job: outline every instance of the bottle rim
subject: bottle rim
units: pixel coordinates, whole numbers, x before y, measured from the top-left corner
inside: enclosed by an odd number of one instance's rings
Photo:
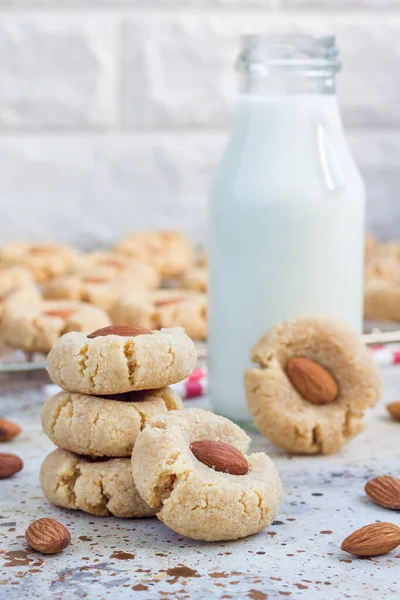
[[[338,50],[334,35],[317,35],[301,33],[264,33],[262,34],[248,34],[241,36],[241,51],[237,60],[236,66],[239,71],[262,75],[270,68],[279,68],[287,70],[305,70],[320,75],[331,74],[340,69],[340,63],[338,59]]]

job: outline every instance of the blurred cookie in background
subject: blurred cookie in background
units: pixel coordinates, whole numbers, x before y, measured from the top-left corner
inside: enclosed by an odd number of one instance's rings
[[[186,290],[157,290],[141,297],[136,294],[128,294],[119,300],[109,313],[114,325],[138,325],[152,330],[162,328],[183,327],[188,336],[195,340],[204,340],[207,336],[207,299],[205,294]]]
[[[78,253],[70,247],[58,244],[36,243],[24,243],[11,243],[0,248],[0,267],[6,267],[21,266],[29,269],[32,273],[36,281],[43,282],[60,275],[71,272],[75,267],[78,261]]]
[[[195,266],[190,269],[182,278],[180,283],[182,288],[196,291],[206,293],[208,286],[208,267],[199,267]]]
[[[181,233],[177,231],[143,231],[128,234],[115,246],[114,250],[145,261],[155,266],[163,278],[172,278],[181,276],[194,264],[194,248],[190,241]]]
[[[381,321],[400,321],[400,285],[397,285],[392,282],[381,279],[370,279],[365,282],[364,291],[364,318],[367,319]]]
[[[0,325],[1,325],[4,315],[10,307],[19,303],[28,304],[37,303],[41,301],[41,296],[39,291],[35,285],[32,284],[27,286],[18,288],[13,288],[0,292]]]
[[[25,267],[21,266],[11,266],[9,267],[0,267],[0,297],[1,294],[10,290],[30,286],[34,284],[34,278],[31,270]]]
[[[109,251],[95,251],[86,254],[81,257],[76,273],[93,274],[93,270],[106,269],[109,274],[114,273],[116,277],[123,276],[131,276],[141,280],[147,286],[153,288],[159,287],[161,280],[160,274],[153,264],[137,259],[126,254]]]
[[[54,343],[64,334],[70,332],[86,332],[109,326],[111,322],[107,314],[99,308],[85,303],[65,301],[32,301],[21,293],[20,297],[8,303],[1,322],[1,333],[2,341],[7,345],[30,352],[49,352]]]
[[[88,272],[78,273],[58,278],[49,282],[44,286],[43,295],[45,299],[67,299],[90,303],[101,308],[107,312],[111,310],[117,301],[129,293],[138,293],[142,295],[146,293],[147,289],[142,280],[136,277],[125,275],[121,276],[112,269],[105,268],[98,268]]]

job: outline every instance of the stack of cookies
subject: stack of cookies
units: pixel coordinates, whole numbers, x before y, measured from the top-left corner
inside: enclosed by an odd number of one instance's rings
[[[180,397],[168,386],[187,377],[196,365],[196,351],[193,343],[181,328],[153,331],[139,327],[111,326],[96,331],[90,335],[79,332],[66,333],[56,342],[48,356],[48,372],[53,382],[61,387],[62,391],[47,400],[42,411],[42,426],[45,433],[59,447],[43,461],[40,475],[43,492],[51,503],[65,508],[78,509],[99,516],[142,517],[156,513],[139,495],[132,476],[131,459],[132,450],[139,434],[149,420],[160,417],[169,411],[182,408]]]
[[[176,410],[182,408],[181,400],[169,386],[188,376],[195,366],[196,354],[194,344],[181,328],[151,330],[136,326],[121,325],[103,328],[89,335],[81,333],[68,333],[57,341],[48,356],[48,371],[53,382],[64,389],[47,401],[42,410],[42,429],[58,447],[43,462],[40,475],[42,490],[51,503],[65,508],[78,509],[98,516],[139,517],[155,515],[173,531],[191,538],[210,541],[239,539],[265,529],[275,519],[281,498],[282,488],[278,473],[272,461],[263,453],[247,454],[250,439],[238,426],[225,418],[200,409]]]

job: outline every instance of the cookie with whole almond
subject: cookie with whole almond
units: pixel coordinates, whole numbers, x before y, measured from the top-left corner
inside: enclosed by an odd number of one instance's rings
[[[127,518],[152,516],[155,512],[141,498],[134,484],[131,468],[131,462],[129,458],[111,458],[107,460],[94,460],[60,449],[56,449],[45,458],[40,470],[40,484],[45,497],[52,504],[65,508],[79,510],[98,516],[112,516]]]
[[[189,375],[195,366],[197,358],[194,344],[181,328],[164,329],[155,331],[137,326],[120,325],[101,329],[90,334],[80,333],[69,333],[61,337],[53,346],[48,356],[47,368],[52,381],[68,391],[92,395],[115,394],[164,387],[182,380]]]
[[[130,457],[136,438],[148,420],[172,410],[183,408],[180,397],[169,387],[154,390],[131,392],[109,396],[92,396],[64,391],[60,392],[48,399],[43,406],[41,415],[42,429],[56,446],[78,454],[96,457]]]
[[[1,324],[1,334],[3,342],[7,345],[30,352],[40,352],[47,353],[60,337],[69,332],[91,331],[96,328],[108,326],[110,322],[108,315],[99,308],[85,303],[70,301],[31,301],[31,298],[19,291],[13,301],[8,300]]]
[[[17,242],[8,244],[0,248],[0,267],[8,267],[21,266],[29,269],[32,273],[36,281],[42,282],[55,277],[71,272],[76,265],[78,260],[78,255],[72,248],[60,244],[48,243],[38,243],[36,242],[28,243]]]
[[[184,411],[173,411],[151,420],[137,438],[132,452],[132,472],[136,487],[146,503],[157,511],[157,517],[174,531],[189,538],[210,541],[233,540],[251,535],[265,529],[275,518],[281,501],[282,487],[278,472],[270,458],[263,453],[247,454],[250,438],[238,426],[225,418],[200,409],[189,409]]]
[[[259,340],[253,349],[251,359],[259,365],[246,370],[244,379],[249,411],[253,415],[258,429],[275,444],[293,453],[322,454],[334,453],[346,442],[364,430],[364,410],[375,405],[381,395],[381,381],[378,369],[371,355],[359,336],[347,324],[334,317],[303,317],[281,322]]]
[[[160,289],[143,295],[132,293],[126,295],[118,301],[110,312],[110,316],[114,324],[137,324],[152,329],[176,327],[182,327],[193,340],[204,340],[207,336],[207,298],[205,294],[187,290]]]

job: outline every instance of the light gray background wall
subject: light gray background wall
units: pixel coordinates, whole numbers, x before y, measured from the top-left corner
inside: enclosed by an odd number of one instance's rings
[[[350,144],[368,184],[368,225],[382,237],[400,236],[400,207],[398,202],[400,177],[400,0],[9,0],[0,0],[0,240],[32,238],[59,239],[87,247],[109,242],[129,228],[150,226],[183,228],[197,239],[204,238],[206,229],[206,199],[209,180],[227,137],[237,88],[233,69],[239,33],[293,29],[337,34],[344,67],[338,84]]]

